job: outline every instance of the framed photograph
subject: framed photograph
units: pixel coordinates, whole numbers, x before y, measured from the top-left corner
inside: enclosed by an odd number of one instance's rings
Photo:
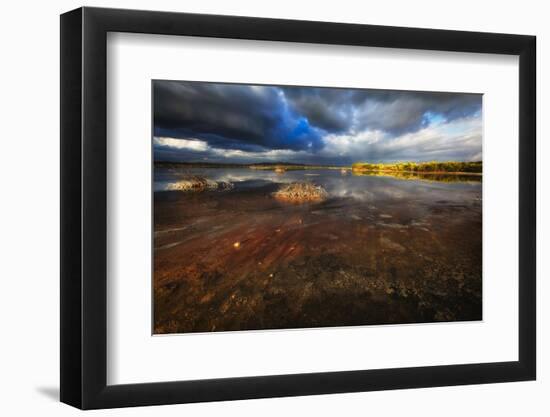
[[[88,409],[534,380],[536,376],[536,244],[535,37],[529,36],[288,20],[93,8],[81,8],[61,15],[61,402]]]

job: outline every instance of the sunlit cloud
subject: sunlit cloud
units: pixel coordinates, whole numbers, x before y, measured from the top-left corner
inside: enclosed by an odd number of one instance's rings
[[[353,159],[375,162],[414,161],[447,160],[462,160],[466,161],[481,160],[482,131],[481,120],[478,116],[456,120],[449,123],[436,123],[414,132],[393,136],[378,130],[372,131],[364,131],[354,135],[328,135],[325,139],[327,144],[320,153],[328,157],[333,156],[353,155]]]
[[[206,151],[209,147],[207,142],[205,141],[193,139],[171,138],[169,137],[154,137],[154,144],[159,146],[163,146],[176,149],[185,149],[195,151]]]

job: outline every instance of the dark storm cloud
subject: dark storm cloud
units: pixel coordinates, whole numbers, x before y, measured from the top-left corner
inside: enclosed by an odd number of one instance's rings
[[[250,147],[259,146],[272,149],[295,149],[317,148],[322,146],[320,132],[310,126],[306,119],[288,107],[284,95],[276,87],[259,87],[240,85],[182,82],[156,81],[154,85],[154,113],[155,135],[170,134],[177,137],[194,137],[206,140],[212,144],[223,144],[229,147]]]
[[[350,128],[353,121],[353,105],[359,90],[346,90],[340,89],[283,87],[282,89],[290,104],[299,112],[306,116],[311,124],[319,127],[329,132],[341,132],[346,131]]]
[[[285,94],[294,107],[308,117],[311,124],[319,126],[329,132],[344,132],[352,128],[359,130],[366,129],[380,130],[394,134],[399,134],[415,131],[429,124],[432,119],[438,117],[447,121],[452,121],[458,118],[470,116],[481,109],[481,96],[477,94],[464,94],[396,91],[386,90],[360,90],[313,88],[308,89],[300,88],[283,88]]]
[[[465,159],[481,154],[481,125],[474,123],[473,133],[469,132],[467,138],[464,120],[481,120],[482,95],[474,94],[331,88],[267,86],[174,81],[154,81],[154,135],[157,139],[166,138],[179,139],[179,143],[171,140],[155,140],[155,158],[167,160],[213,160],[234,161],[271,160],[303,162],[328,161],[332,163],[348,163],[361,159],[384,161],[394,160]]]
[[[359,110],[357,114],[358,129],[377,129],[394,134],[399,134],[413,132],[429,125],[435,121],[444,121],[449,122],[473,115],[481,110],[481,96],[476,94],[431,93],[423,92],[401,92],[372,91],[363,98],[363,104],[358,106]]]

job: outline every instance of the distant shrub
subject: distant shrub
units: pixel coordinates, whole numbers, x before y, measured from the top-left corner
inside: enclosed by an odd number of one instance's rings
[[[310,202],[321,201],[328,197],[328,193],[321,187],[308,182],[297,182],[282,186],[278,191],[273,194],[278,199],[286,201],[299,203],[304,202]]]
[[[229,182],[220,181],[220,182],[213,181],[200,176],[194,175],[188,175],[174,183],[172,183],[167,186],[167,190],[176,191],[194,191],[198,192],[208,190],[214,190],[218,189],[225,190],[233,188],[233,184]]]

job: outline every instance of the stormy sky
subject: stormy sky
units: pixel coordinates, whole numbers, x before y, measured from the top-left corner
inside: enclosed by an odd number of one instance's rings
[[[468,161],[481,160],[482,140],[482,96],[478,94],[447,93],[354,89],[248,85],[174,81],[153,81],[154,129],[153,140],[155,161],[207,162],[238,163],[283,162],[347,165],[357,161],[377,162],[451,160]]]

